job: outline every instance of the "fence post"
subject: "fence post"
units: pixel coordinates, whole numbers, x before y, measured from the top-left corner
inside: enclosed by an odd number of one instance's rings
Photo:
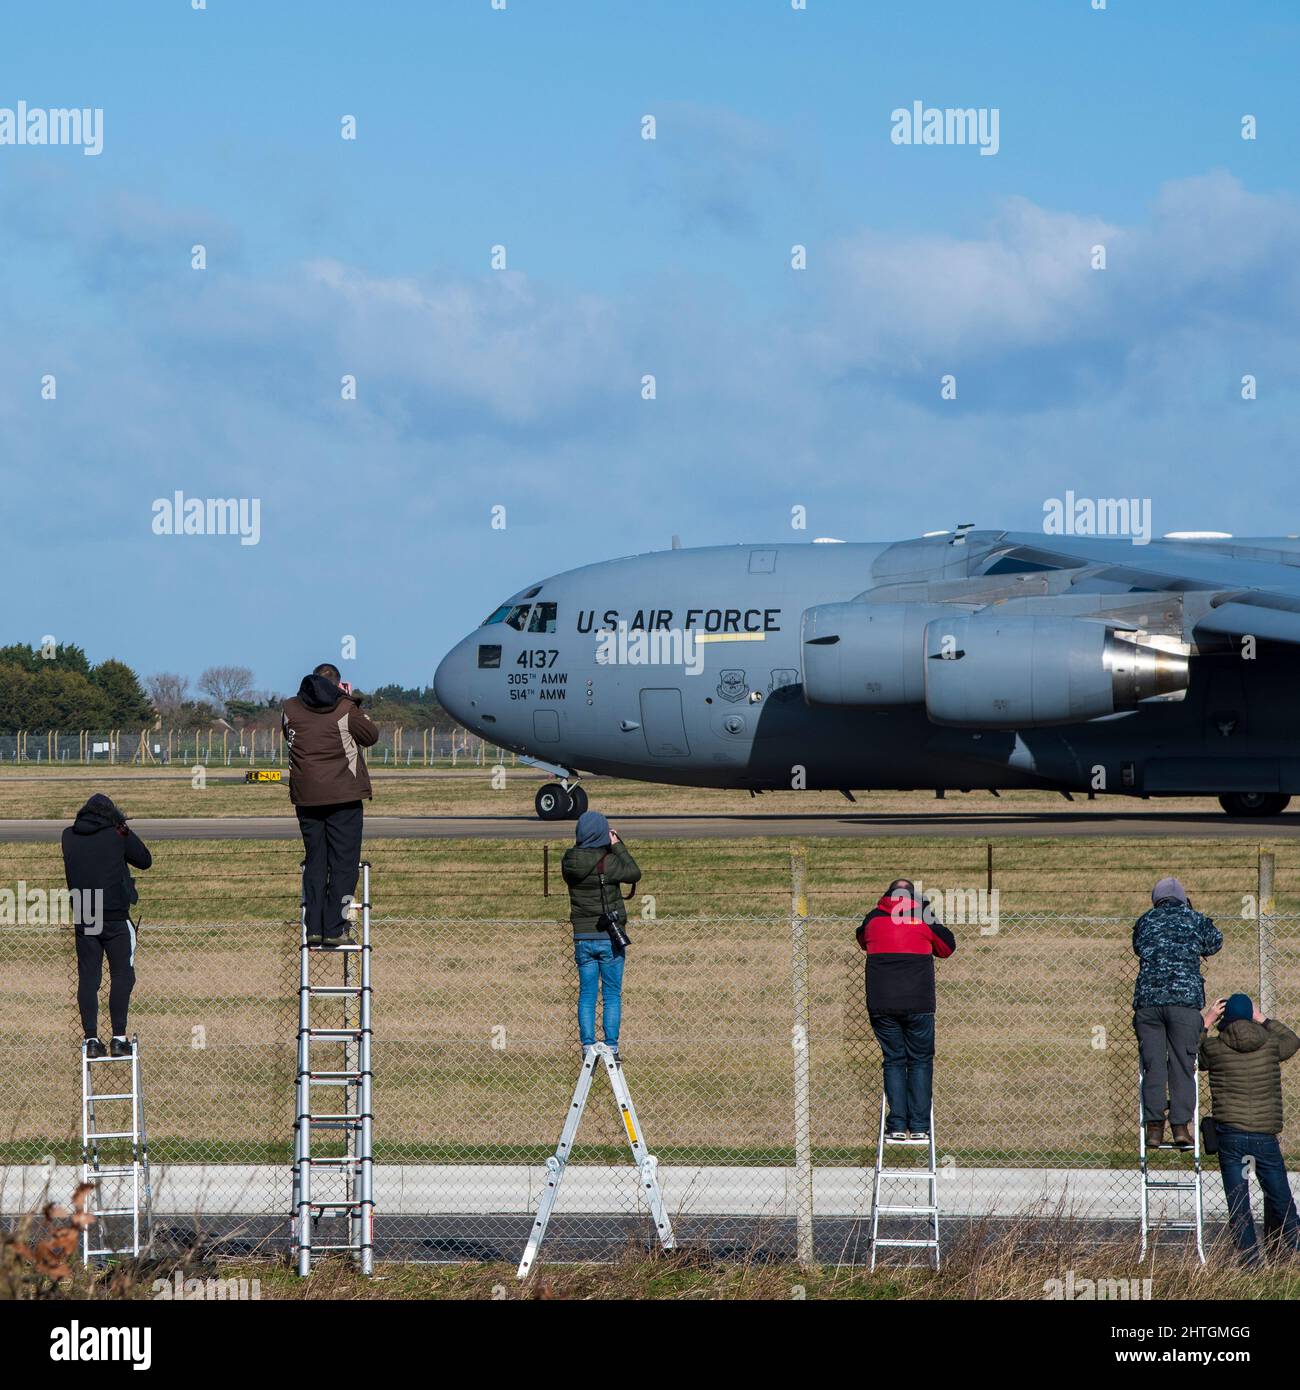
[[[814,1268],[812,1158],[809,1092],[809,991],[807,925],[807,848],[794,845],[791,852],[791,925],[793,1012],[792,1032],[794,1124],[794,1188],[797,1261],[804,1270]]]
[[[1274,945],[1275,911],[1274,888],[1275,854],[1260,847],[1259,855],[1257,912],[1258,964],[1258,1008],[1265,1017],[1272,1017],[1274,1010]]]

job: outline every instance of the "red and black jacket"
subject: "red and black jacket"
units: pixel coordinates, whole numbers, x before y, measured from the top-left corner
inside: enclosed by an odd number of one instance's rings
[[[925,921],[923,906],[910,898],[884,896],[868,914],[855,933],[860,947],[867,953],[866,972],[867,1007],[870,1013],[933,1013],[936,1007],[933,957],[947,958],[957,947],[953,933],[936,920]]]

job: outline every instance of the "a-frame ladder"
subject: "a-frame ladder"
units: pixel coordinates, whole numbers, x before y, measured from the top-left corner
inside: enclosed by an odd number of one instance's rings
[[[933,1110],[931,1105],[929,1132],[925,1139],[888,1139],[885,1131],[887,1099],[882,1093],[873,1184],[870,1245],[870,1269],[875,1271],[879,1249],[885,1247],[925,1249],[933,1270],[940,1268],[940,1249],[938,1183]],[[925,1220],[927,1232],[925,1237],[886,1237],[879,1234],[881,1216]],[[924,1200],[917,1202],[882,1202],[882,1184],[886,1182],[925,1183]],[[926,1149],[926,1167],[885,1167],[886,1146],[916,1147]]]
[[[518,1279],[524,1280],[533,1268],[547,1229],[588,1098],[596,1065],[601,1061],[609,1079],[638,1176],[662,1249],[673,1250],[676,1244],[670,1220],[665,1210],[657,1175],[657,1160],[647,1150],[621,1064],[607,1044],[599,1043],[586,1048],[582,1065],[556,1152],[546,1160],[546,1185],[539,1202],[537,1215],[517,1272]]]
[[[1139,1166],[1142,1185],[1140,1215],[1141,1244],[1140,1258],[1145,1258],[1149,1245],[1163,1232],[1193,1232],[1199,1262],[1205,1264],[1201,1136],[1199,1102],[1199,1072],[1195,1077],[1194,1111],[1191,1125],[1193,1144],[1192,1149],[1181,1149],[1169,1143],[1160,1144],[1159,1151],[1185,1156],[1191,1160],[1191,1170],[1171,1168],[1151,1168],[1146,1136],[1145,1112],[1142,1100],[1143,1074],[1139,1065],[1138,1091],[1139,1147]],[[1158,1218],[1152,1219],[1151,1196],[1153,1192],[1187,1192],[1192,1194],[1192,1214],[1190,1218],[1182,1216],[1171,1219],[1165,1217],[1163,1203]]]

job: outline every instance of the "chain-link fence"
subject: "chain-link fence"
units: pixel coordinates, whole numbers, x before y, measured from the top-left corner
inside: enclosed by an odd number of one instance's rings
[[[44,767],[91,766],[96,767],[137,766],[187,768],[195,765],[243,767],[287,766],[287,752],[278,723],[241,727],[226,725],[196,728],[22,731],[0,734],[0,765],[10,763]],[[516,757],[466,731],[409,727],[385,721],[379,724],[379,740],[366,754],[373,767],[461,766],[487,765],[504,760],[515,765]]]
[[[775,1257],[792,1256],[809,1237],[819,1260],[855,1260],[865,1253],[881,1083],[880,1055],[867,1018],[855,919],[794,914],[634,920],[625,978],[622,1041],[625,1071],[680,1240]],[[376,1243],[381,1259],[518,1259],[577,1077],[576,976],[567,922],[386,917],[374,916]],[[991,924],[956,925],[958,952],[935,966],[939,982],[935,1109],[944,1222],[1062,1213],[1117,1233],[1137,1228],[1137,1054],[1131,1026],[1131,919],[1002,912]],[[282,1248],[288,1237],[296,1025],[296,927],[285,922],[144,927],[131,1025],[141,1039],[155,1209],[164,1235],[236,1251]],[[0,928],[0,1064],[7,1082],[0,1105],[0,1210],[11,1215],[68,1192],[76,1176],[80,1095],[71,928]],[[613,1101],[599,1073],[560,1194],[544,1258],[604,1257],[653,1238]],[[1265,990],[1279,1017],[1293,1021],[1300,1006],[1300,917],[1230,924],[1222,951],[1205,964],[1210,995]],[[1204,1187],[1209,1220],[1223,1218],[1221,1184],[1210,1160]],[[1297,1063],[1284,1071],[1289,1099],[1295,1099]],[[812,1231],[799,1219],[811,1190]]]

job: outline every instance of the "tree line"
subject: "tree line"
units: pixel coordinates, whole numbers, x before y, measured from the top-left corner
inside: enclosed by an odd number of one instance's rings
[[[178,729],[206,728],[223,720],[242,727],[261,727],[278,722],[283,696],[273,691],[256,689],[253,670],[241,665],[214,665],[205,669],[194,684],[187,675],[163,671],[141,679],[131,667],[113,658],[92,665],[82,647],[70,642],[38,646],[16,643],[0,648],[0,732],[144,727],[159,723]],[[415,728],[451,729],[455,724],[438,703],[431,687],[409,688],[393,684],[381,686],[365,699],[365,707],[375,720]]]

